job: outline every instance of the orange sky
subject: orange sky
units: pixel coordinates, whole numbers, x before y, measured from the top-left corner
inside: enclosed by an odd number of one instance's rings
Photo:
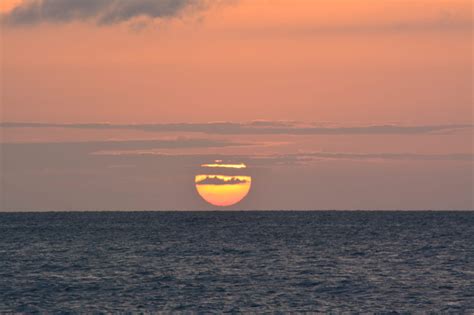
[[[472,124],[473,87],[472,76],[472,0],[414,0],[410,1],[372,0],[246,0],[222,1],[204,0],[202,7],[182,10],[167,18],[146,19],[142,17],[100,25],[101,12],[87,18],[78,18],[66,10],[59,21],[47,16],[47,7],[43,8],[41,21],[30,20],[25,23],[11,22],[15,12],[22,6],[22,0],[3,0],[0,4],[2,14],[1,37],[1,122],[76,123],[107,122],[113,124],[244,122],[256,120],[277,121],[296,121],[319,126],[366,126],[391,124],[405,126],[448,125]],[[167,154],[253,154],[282,155],[313,151],[356,153],[445,154],[472,154],[472,128],[413,135],[374,134],[359,136],[352,133],[334,136],[277,134],[220,134],[188,132],[153,132],[125,129],[2,128],[2,142],[94,141],[115,140],[201,138],[259,144],[251,146],[160,148]],[[307,175],[306,184],[311,183],[315,175],[330,176],[330,171],[341,169],[325,195],[323,206],[350,207],[357,195],[341,188],[346,180],[357,186],[357,178],[346,178],[343,174],[359,174],[358,169],[365,171],[374,187],[392,187],[376,164],[343,160],[308,166],[306,172],[297,170],[291,178],[291,168],[275,168],[266,175],[275,183],[259,196],[250,194],[250,206],[274,207],[267,193],[292,192],[290,199],[302,209],[313,202],[312,198],[305,199],[305,190],[296,190],[273,180],[287,175],[293,187],[302,173]],[[445,191],[438,201],[446,200],[445,206],[468,207],[472,204],[470,175],[473,162],[461,161],[423,163],[386,161],[388,171],[397,174],[402,169],[416,177],[410,182],[429,185],[423,198],[428,198],[428,191]],[[405,177],[393,185],[384,208],[394,207],[400,198],[396,188],[404,186]],[[423,208],[427,201],[410,195],[402,205],[408,208]],[[11,188],[11,204],[19,204],[23,195],[36,196],[35,186],[26,194]],[[347,204],[335,196],[338,188],[347,193]],[[449,179],[440,188],[432,186],[442,176]],[[108,205],[108,199],[96,198],[98,204]],[[370,208],[383,202],[357,204]],[[257,191],[262,178],[253,176]],[[12,178],[21,178],[15,173]]]
[[[471,99],[471,30],[464,25],[470,21],[470,1],[288,1],[240,1],[232,5],[224,5],[167,22],[159,21],[142,31],[134,31],[128,23],[97,27],[94,23],[48,24],[3,28],[3,56],[5,120],[22,121],[103,121],[124,122],[243,120],[258,118],[348,122],[400,121],[421,122],[464,122],[470,113]]]

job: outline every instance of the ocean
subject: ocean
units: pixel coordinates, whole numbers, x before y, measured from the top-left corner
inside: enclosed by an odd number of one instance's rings
[[[94,212],[0,213],[0,312],[47,313],[80,312],[145,312],[164,311],[208,313],[269,312],[406,312],[431,312],[474,313],[474,212],[369,212],[363,211],[255,212]]]

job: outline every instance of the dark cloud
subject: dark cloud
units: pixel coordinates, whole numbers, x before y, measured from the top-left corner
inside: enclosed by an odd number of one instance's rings
[[[138,17],[144,17],[154,19],[162,19],[171,18],[180,15],[186,10],[193,10],[205,8],[208,4],[216,2],[225,2],[225,0],[216,1],[202,0],[30,0],[25,2],[8,13],[4,18],[8,24],[16,25],[31,24],[35,24],[43,22],[63,23],[78,20],[91,20],[95,21],[99,24],[113,24],[128,21]]]
[[[391,125],[378,125],[347,127],[321,127],[309,126],[293,122],[269,121],[255,121],[242,123],[230,122],[188,123],[152,124],[119,124],[97,123],[71,124],[32,123],[10,122],[0,123],[0,128],[55,128],[74,129],[135,130],[151,132],[184,132],[229,135],[406,135],[429,134],[450,133],[454,131],[472,129],[474,125],[470,124],[417,125],[415,126]]]
[[[237,0],[25,0],[24,2],[3,17],[8,24],[17,25],[37,24],[42,22],[65,23],[78,20],[92,20],[99,24],[104,25],[124,22],[140,17],[155,19],[167,19],[181,15],[187,11],[194,11],[204,9],[212,4],[227,3],[235,2]],[[332,26],[309,26],[301,28],[271,28],[259,29],[251,28],[246,32],[246,36],[268,36],[273,34],[283,36],[312,36],[324,34],[335,35],[342,34],[393,33],[417,31],[440,31],[463,30],[472,31],[472,20],[465,16],[461,12],[451,11],[441,11],[434,15],[418,20],[403,20],[390,23],[364,24],[352,24]],[[238,34],[242,36],[242,29],[238,29]]]
[[[247,182],[247,180],[236,178],[234,177],[230,179],[226,180],[213,176],[209,176],[204,179],[196,183],[198,185],[231,185],[242,184]]]

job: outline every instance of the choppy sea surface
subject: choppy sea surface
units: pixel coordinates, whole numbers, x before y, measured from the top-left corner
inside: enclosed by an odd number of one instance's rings
[[[150,311],[235,312],[311,311],[320,312],[431,312],[474,313],[474,212],[138,212],[16,213],[0,214],[0,312],[146,312]]]

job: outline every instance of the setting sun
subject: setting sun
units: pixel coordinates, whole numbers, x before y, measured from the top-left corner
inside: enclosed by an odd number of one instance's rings
[[[202,198],[209,203],[216,206],[230,206],[239,202],[247,196],[251,186],[251,176],[236,176],[214,175],[197,175],[195,178],[195,183],[197,191]]]

